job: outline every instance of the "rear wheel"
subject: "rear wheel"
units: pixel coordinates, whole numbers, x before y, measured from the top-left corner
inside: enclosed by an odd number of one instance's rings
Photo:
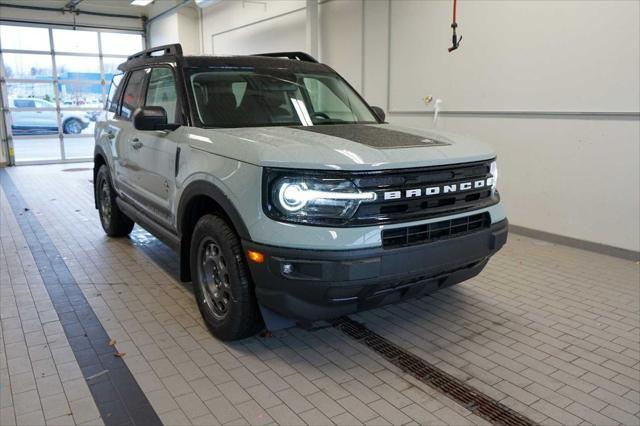
[[[116,202],[116,196],[112,186],[108,168],[106,165],[102,165],[97,173],[95,187],[97,204],[102,226],[106,234],[111,237],[123,237],[128,235],[132,230],[135,223],[120,210]]]
[[[223,340],[235,340],[251,336],[261,329],[262,323],[245,259],[240,242],[233,229],[219,216],[209,214],[204,216],[197,222],[192,237],[190,253],[190,263],[196,299],[202,315],[212,333]]]
[[[73,118],[71,118],[64,122],[63,127],[63,132],[66,134],[80,134],[83,129],[83,124],[79,119]]]

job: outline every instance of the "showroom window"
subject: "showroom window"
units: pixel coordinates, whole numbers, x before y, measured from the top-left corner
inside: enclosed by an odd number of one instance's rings
[[[2,91],[8,130],[12,136],[15,163],[61,162],[89,159],[93,156],[93,133],[96,120],[103,109],[107,92],[112,78],[117,72],[118,65],[126,60],[127,56],[144,48],[142,33],[105,30],[67,29],[63,28],[22,26],[2,23],[0,27],[0,63],[2,70]]]

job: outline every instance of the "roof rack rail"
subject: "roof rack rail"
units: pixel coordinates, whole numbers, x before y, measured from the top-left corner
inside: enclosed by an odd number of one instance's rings
[[[311,62],[315,63],[319,62],[315,58],[308,54],[304,52],[296,51],[290,52],[276,52],[257,54],[251,55],[254,56],[270,57],[279,58],[285,58],[307,62]]]
[[[163,52],[161,56],[168,55],[179,56],[183,55],[181,44],[177,43],[175,44],[171,44],[150,48],[134,54],[128,57],[127,60],[129,61],[134,59],[143,58],[154,56],[153,53],[159,52]]]

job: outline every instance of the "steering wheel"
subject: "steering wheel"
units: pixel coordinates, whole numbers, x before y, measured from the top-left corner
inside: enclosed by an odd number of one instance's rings
[[[321,112],[314,112],[313,115],[313,117],[318,117],[324,119],[330,120],[331,118],[330,116],[325,113]]]

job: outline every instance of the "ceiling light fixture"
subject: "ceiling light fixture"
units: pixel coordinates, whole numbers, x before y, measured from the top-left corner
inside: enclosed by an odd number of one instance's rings
[[[220,0],[195,0],[196,7],[197,6],[201,8],[205,8],[216,4],[222,1]]]
[[[153,2],[153,0],[133,0],[131,3],[131,5],[138,6],[146,6]]]

